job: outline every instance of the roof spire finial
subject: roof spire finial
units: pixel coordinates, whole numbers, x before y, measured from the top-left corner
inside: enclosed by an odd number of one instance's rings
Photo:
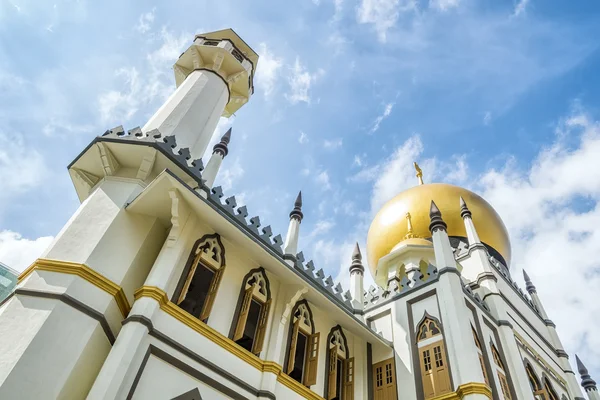
[[[413,238],[417,238],[418,236],[415,234],[414,233],[411,219],[411,215],[410,212],[407,212],[406,214],[407,226],[407,233],[404,238],[407,239]]]
[[[581,386],[587,391],[597,390],[596,383],[590,376],[588,370],[584,365],[576,354],[576,361],[579,373],[581,377]]]
[[[524,268],[523,271],[523,275],[526,285],[526,289],[530,294],[536,292],[536,288],[532,282],[529,276],[525,270]]]
[[[416,171],[416,176],[418,179],[419,185],[423,185],[424,184],[423,179],[423,175],[422,171],[417,162],[414,162],[414,167]]]
[[[430,222],[429,229],[432,234],[437,230],[441,230],[446,231],[448,225],[443,221],[441,212],[433,200],[431,202],[429,217],[430,215]]]
[[[462,196],[460,198],[461,216],[464,220],[465,217],[467,217],[471,218],[471,212],[468,208],[467,205]]]
[[[356,243],[352,254],[352,263],[349,269],[350,273],[357,272],[364,274],[364,268],[362,264],[362,256],[358,243]]]
[[[300,191],[295,201],[293,210],[290,213],[290,218],[295,218],[299,220],[301,222],[303,218],[302,207],[302,192]]]
[[[228,145],[231,139],[231,134],[232,128],[228,128],[230,129],[221,137],[221,141],[214,145],[213,149],[213,153],[217,153],[221,154],[223,158],[228,155]]]

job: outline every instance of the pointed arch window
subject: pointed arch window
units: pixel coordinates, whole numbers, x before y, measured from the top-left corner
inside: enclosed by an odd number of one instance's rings
[[[182,276],[175,292],[174,297],[176,304],[189,313],[203,321],[206,322],[211,312],[214,302],[225,268],[225,249],[218,234],[204,235],[194,244]]]
[[[476,344],[478,355],[479,360],[483,375],[486,385],[490,386],[490,384],[488,376],[486,371],[485,364],[483,356],[483,352],[482,348],[481,343],[475,330],[472,325],[472,332],[475,344]]]
[[[508,383],[506,376],[505,368],[500,356],[494,344],[492,342],[490,345],[494,362],[496,369],[496,374],[497,374],[503,396],[505,400],[512,400],[510,389]]]
[[[263,348],[271,301],[270,285],[264,269],[261,267],[251,270],[245,277],[242,286],[241,294],[238,303],[238,311],[236,319],[234,319],[235,327],[233,334],[233,340],[242,347],[258,356]]]
[[[326,400],[354,400],[354,381],[355,377],[354,370],[354,358],[350,357],[346,338],[340,325],[336,325],[330,332],[327,339],[327,369],[325,378]]]
[[[426,314],[418,326],[417,337],[417,342],[422,381],[425,399],[429,399],[450,392],[451,390],[450,380],[442,331],[439,322],[432,317]]]
[[[301,300],[293,307],[287,351],[286,372],[292,378],[308,387],[315,384],[317,379],[318,362],[320,338],[320,333],[315,333],[315,327],[311,310],[306,300]]]

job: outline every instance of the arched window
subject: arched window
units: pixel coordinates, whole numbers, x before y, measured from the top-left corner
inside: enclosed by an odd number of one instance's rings
[[[551,383],[545,375],[542,380],[544,385],[542,385],[531,364],[526,359],[525,363],[525,367],[529,382],[535,399],[538,400],[559,400],[559,398]]]
[[[449,373],[446,358],[444,342],[440,324],[432,317],[426,314],[418,326],[417,337],[417,342],[424,394],[425,399],[429,399],[451,391]]]
[[[558,394],[557,394],[548,378],[544,376],[543,379],[544,384],[544,388],[547,393],[548,397],[549,400],[559,400]]]
[[[301,300],[293,307],[288,345],[288,351],[286,366],[286,373],[292,378],[306,386],[310,386],[316,384],[318,363],[320,333],[315,333],[315,329],[312,312],[306,300]]]
[[[490,344],[498,378],[500,383],[501,390],[505,400],[512,400],[511,395],[506,376],[505,367],[495,346],[493,343]]]
[[[346,338],[339,324],[330,331],[327,340],[327,367],[325,387],[327,400],[354,400],[354,358],[349,357],[349,351]]]
[[[483,375],[486,385],[490,386],[489,379],[486,371],[485,364],[483,356],[483,352],[481,344],[477,334],[472,325],[472,332],[476,346],[477,347],[479,360]]]
[[[195,243],[175,293],[176,304],[186,311],[205,322],[209,317],[219,286],[225,267],[225,250],[218,234],[212,234],[204,236]]]
[[[262,267],[251,270],[245,277],[242,285],[242,289],[238,304],[238,317],[235,321],[235,328],[233,336],[233,340],[238,344],[247,350],[257,355],[262,351],[268,318],[271,300],[270,285],[264,269]]]

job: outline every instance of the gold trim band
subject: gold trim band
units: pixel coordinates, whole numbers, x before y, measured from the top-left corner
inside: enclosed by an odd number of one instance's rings
[[[431,400],[462,400],[465,396],[473,394],[479,394],[484,395],[491,400],[493,398],[492,393],[490,387],[483,383],[472,382],[460,385],[455,392],[451,392],[443,395],[437,396]]]
[[[46,259],[40,258],[35,261],[24,271],[18,276],[18,282],[21,282],[35,270],[40,270],[75,275],[85,280],[109,294],[114,298],[119,309],[123,317],[127,317],[131,308],[123,290],[120,286],[115,283],[84,264],[55,260]]]
[[[134,299],[137,300],[143,297],[148,297],[154,299],[159,303],[160,309],[205,337],[262,372],[272,373],[277,376],[277,381],[307,399],[312,400],[324,400],[322,397],[296,381],[283,372],[282,366],[272,361],[264,361],[252,353],[241,347],[230,339],[182,309],[168,299],[167,295],[162,289],[152,286],[143,286],[134,292]]]

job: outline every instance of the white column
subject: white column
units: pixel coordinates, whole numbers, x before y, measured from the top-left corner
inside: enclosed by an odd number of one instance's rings
[[[362,264],[362,256],[357,242],[352,255],[352,263],[350,267],[350,291],[352,298],[352,304],[354,309],[363,310],[364,308],[364,268]]]
[[[154,129],[158,129],[163,137],[172,135],[176,136],[178,146],[182,148],[189,147],[193,159],[201,158],[205,151],[229,99],[229,89],[223,79],[215,72],[204,70],[195,70],[190,73],[184,81],[142,128],[143,133],[147,133]]]
[[[284,245],[284,254],[289,254],[295,257],[298,252],[298,245],[300,224],[303,218],[303,214],[301,210],[302,206],[302,195],[300,191],[295,202],[294,208],[290,214],[290,220],[285,242]]]
[[[231,133],[231,127],[223,136],[220,142],[215,145],[213,149],[213,153],[202,174],[202,179],[204,180],[204,184],[210,189],[213,185],[223,160],[227,156],[228,152],[228,145],[230,141]]]

